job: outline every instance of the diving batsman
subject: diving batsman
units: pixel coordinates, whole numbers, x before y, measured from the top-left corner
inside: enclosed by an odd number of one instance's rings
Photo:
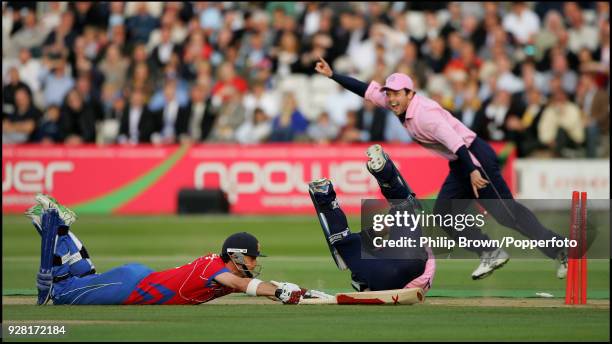
[[[36,198],[37,204],[31,207],[26,213],[41,237],[41,260],[39,273],[37,274],[38,304],[43,306],[51,300],[56,305],[192,305],[204,303],[232,293],[245,293],[252,296],[266,296],[286,304],[297,304],[304,298],[317,297],[325,294],[315,291],[303,289],[293,283],[283,282],[268,283],[257,279],[261,269],[256,259],[261,256],[259,243],[254,236],[246,232],[235,233],[224,241],[220,254],[206,254],[182,266],[162,271],[155,271],[142,264],[133,263],[120,266],[103,273],[97,272],[85,247],[72,231],[71,227],[76,220],[76,215],[72,210],[60,204],[54,198],[40,193]]]

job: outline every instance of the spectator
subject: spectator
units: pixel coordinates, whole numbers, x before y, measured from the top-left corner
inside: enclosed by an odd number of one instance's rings
[[[450,58],[449,53],[446,47],[446,43],[443,37],[434,37],[429,39],[427,46],[426,56],[425,59],[428,66],[431,71],[436,74],[442,73],[448,62]]]
[[[67,49],[73,46],[78,34],[74,29],[74,15],[72,11],[67,11],[62,13],[60,23],[53,31],[48,34],[43,43],[43,49],[48,53],[53,53],[58,54]]]
[[[600,23],[600,47],[594,52],[595,61],[581,65],[581,71],[586,72],[595,72],[598,76],[598,80],[601,84],[608,83],[609,85],[610,59],[610,30],[609,19]]]
[[[104,116],[104,110],[102,102],[101,103],[100,98],[92,88],[91,81],[88,75],[81,75],[77,80],[76,84],[76,88],[84,104],[84,107],[93,114],[95,121],[103,120]]]
[[[299,59],[292,66],[292,71],[295,73],[299,73],[311,76],[315,73],[314,66],[319,56],[326,58],[328,49],[332,47],[333,43],[330,34],[319,32],[312,37],[310,44],[304,45]]]
[[[67,4],[60,2],[54,1],[48,3],[49,6],[45,12],[41,17],[39,21],[43,31],[47,34],[57,27],[61,21],[62,13],[66,10]]]
[[[84,50],[84,54],[86,58],[90,61],[98,61],[98,56],[102,48],[102,43],[100,39],[100,32],[98,28],[91,26],[86,26],[83,31],[83,35],[78,36],[83,38]]]
[[[42,116],[41,112],[32,103],[30,94],[27,89],[22,87],[15,90],[15,112],[3,116],[3,131],[2,135],[3,139],[3,144],[11,144],[31,142],[33,140],[37,122]]]
[[[274,47],[271,53],[272,57],[272,65],[273,73],[277,75],[281,78],[283,78],[295,72],[296,68],[296,64],[299,58],[298,51],[299,53],[299,44],[297,36],[292,32],[286,31],[281,35],[279,47]]]
[[[271,133],[271,121],[263,110],[259,108],[255,108],[252,119],[245,121],[236,131],[236,139],[239,143],[246,144],[255,144],[265,142]]]
[[[196,4],[196,10],[200,15],[200,26],[208,32],[213,32],[221,28],[223,23],[222,14],[219,4],[214,2],[204,2]]]
[[[526,62],[521,65],[521,80],[524,90],[529,90],[533,88],[537,88],[541,92],[548,88],[546,76],[536,70],[535,64],[532,62]]]
[[[28,11],[23,20],[24,24],[22,28],[13,35],[10,42],[6,42],[11,49],[6,50],[7,57],[17,57],[17,56],[22,48],[31,49],[38,49],[45,39],[46,33],[41,26],[37,23],[36,14],[32,11]]]
[[[30,50],[26,48],[22,48],[19,52],[19,64],[18,68],[20,79],[27,84],[32,92],[35,93],[39,92],[41,88],[39,77],[42,70],[42,66],[39,60],[32,58],[32,54]]]
[[[126,21],[126,25],[128,33],[129,40],[135,43],[144,43],[148,42],[150,33],[153,31],[158,24],[158,20],[149,13],[148,8],[151,5],[147,2],[138,2],[134,16],[128,17]]]
[[[170,60],[173,53],[176,53],[180,55],[180,47],[171,40],[171,28],[167,26],[160,29],[160,40],[159,44],[154,47],[150,54],[154,67],[160,69],[164,67]]]
[[[484,112],[478,111],[481,107],[482,103],[478,96],[478,86],[476,81],[466,83],[463,93],[463,99],[462,106],[454,111],[453,114],[456,117],[465,125],[480,136],[482,132],[482,126],[484,122]]]
[[[61,111],[59,106],[55,105],[50,105],[46,110],[44,115],[40,121],[38,128],[36,132],[36,141],[45,144],[52,144],[59,143],[63,142],[65,136],[63,130],[61,119]]]
[[[203,142],[209,137],[216,119],[218,110],[212,104],[212,97],[209,95],[208,86],[195,84],[192,89],[190,101],[186,106],[179,109],[177,121],[177,135],[181,143],[190,142]]]
[[[126,81],[127,70],[129,66],[129,61],[123,56],[118,46],[114,45],[110,45],[106,50],[105,58],[100,62],[99,69],[105,76],[105,84],[110,86],[117,91],[123,89]]]
[[[161,119],[158,113],[151,112],[146,105],[146,96],[142,90],[134,89],[131,93],[129,102],[122,113],[118,139],[118,144],[127,144],[152,143],[152,136],[160,130],[161,126]]]
[[[385,111],[386,115],[385,128],[384,136],[384,140],[388,142],[399,143],[408,143],[412,142],[412,139],[405,129],[401,122],[397,120],[397,116],[393,112],[389,111]]]
[[[248,44],[244,44],[239,52],[239,65],[244,68],[244,74],[248,76],[252,75],[252,71],[263,63],[267,63],[268,59],[266,51],[269,50],[264,46],[264,38],[263,34],[253,34]]]
[[[106,25],[108,20],[108,13],[104,6],[100,3],[88,1],[79,1],[77,2],[73,2],[69,4],[75,16],[75,30],[80,34],[86,31],[88,26],[97,30],[107,26]]]
[[[447,6],[448,14],[449,12],[450,17],[444,26],[441,31],[441,35],[446,39],[452,32],[456,32],[461,30],[462,18],[461,5],[457,2],[449,2]]]
[[[498,72],[497,89],[503,89],[507,91],[512,94],[524,91],[524,85],[522,79],[517,76],[513,73],[513,67],[510,60],[506,56],[501,56],[495,61],[497,62]]]
[[[187,30],[180,20],[178,20],[178,14],[176,10],[168,9],[161,16],[160,28],[151,32],[147,45],[147,51],[151,51],[155,47],[161,44],[163,39],[164,31],[166,28],[168,31],[169,41],[178,46],[180,46],[186,39],[188,34]]]
[[[278,115],[279,111],[280,101],[277,92],[266,90],[264,82],[254,82],[252,86],[251,92],[244,97],[243,104],[245,108],[245,114],[248,119],[251,119],[255,109],[259,108],[264,111],[267,117]]]
[[[576,100],[578,105],[584,115],[584,119],[586,131],[586,153],[587,157],[592,158],[603,155],[599,152],[603,149],[597,148],[601,145],[602,137],[606,141],[608,141],[610,121],[609,97],[608,92],[599,89],[592,74],[587,73],[581,75],[577,91]]]
[[[120,25],[122,26],[126,23],[125,12],[125,2],[116,2],[114,1],[109,3],[110,9],[110,13],[107,25],[110,31],[116,26]]]
[[[327,112],[322,112],[317,118],[314,122],[309,125],[307,130],[307,134],[310,139],[316,143],[321,144],[327,144],[335,141],[338,136],[339,130],[338,126],[331,121],[329,116]]]
[[[363,107],[356,112],[356,125],[360,132],[360,140],[364,142],[380,142],[384,141],[384,135],[386,124],[386,110],[376,106],[371,102],[365,100]]]
[[[509,113],[516,113],[513,107],[511,93],[503,89],[501,90],[497,90],[492,100],[483,105],[480,111],[483,111],[485,124],[485,129],[483,135],[487,140],[496,141],[502,141],[506,139],[505,124],[506,118]],[[477,117],[481,117],[478,114]]]
[[[177,80],[169,79],[164,86],[163,91],[164,103],[159,112],[159,116],[162,120],[162,124],[159,135],[155,135],[153,142],[158,143],[166,144],[175,142],[177,138],[178,127],[177,124],[177,120],[180,110],[181,105],[179,102],[177,94]]]
[[[570,101],[561,86],[561,81],[558,77],[552,80],[552,93],[550,102],[545,108],[538,126],[538,135],[539,141],[546,145],[554,152],[555,156],[562,157],[574,157],[585,140],[585,129],[583,120],[580,109],[578,106]]]
[[[98,126],[96,142],[101,145],[106,144],[112,144],[117,142],[117,138],[119,134],[121,116],[126,106],[123,92],[114,89],[108,85],[104,86],[101,92],[101,99],[100,103],[102,107],[102,116]]]
[[[220,107],[218,116],[213,128],[211,139],[218,142],[231,142],[235,140],[236,131],[240,125],[244,123],[245,119],[245,109],[242,103],[242,92],[235,92],[228,93],[222,102]]]
[[[336,91],[328,95],[324,105],[324,109],[328,114],[333,122],[337,125],[341,127],[345,125],[347,120],[346,115],[349,111],[356,111],[363,105],[363,99],[355,94],[340,87],[336,87]]]
[[[414,76],[413,79],[416,79],[419,84],[423,86],[426,82],[427,65],[425,61],[418,56],[418,48],[416,44],[412,42],[407,42],[403,48],[403,53],[399,62],[403,66],[407,67],[407,74]]]
[[[66,69],[66,61],[62,58],[59,59],[51,61],[51,68],[50,72],[43,70],[43,80],[42,84],[43,88],[43,96],[45,106],[62,104],[66,95],[74,86],[74,81],[70,74]]]
[[[472,73],[472,71],[478,72],[482,64],[482,62],[479,57],[475,53],[474,46],[472,42],[465,40],[462,44],[460,52],[460,56],[455,58],[451,60],[445,68],[445,73],[450,73],[455,70],[463,71],[468,75]]]
[[[30,87],[20,79],[19,70],[15,67],[11,67],[8,72],[8,82],[3,88],[3,114],[10,114],[14,113],[15,109],[15,93],[20,89],[25,89],[31,97],[32,93]]]
[[[172,92],[175,98],[178,102],[179,107],[185,106],[189,102],[188,86],[184,81],[173,76],[169,77],[164,79],[163,80],[161,88],[156,91],[149,100],[149,104],[148,106],[151,111],[160,111],[167,106],[169,99],[166,94],[167,90],[167,87],[171,87],[174,91]]]
[[[557,77],[561,79],[561,86],[565,92],[565,93],[573,95],[575,92],[578,80],[578,76],[574,71],[569,68],[568,62],[566,56],[560,53],[554,53],[552,57],[552,63],[551,70],[545,74],[545,78],[549,81],[543,84],[549,86],[551,84],[550,80]]]
[[[293,93],[287,93],[282,97],[283,101],[279,115],[274,118],[272,125],[272,133],[269,139],[270,142],[289,142],[302,139],[308,127],[309,123],[297,106],[297,102]]]
[[[76,89],[73,89],[68,92],[64,105],[62,107],[62,114],[63,130],[66,136],[64,143],[71,145],[76,145],[84,143],[94,143],[96,138],[96,119],[94,111],[90,108],[86,107],[83,98]]]
[[[540,29],[540,19],[528,6],[526,2],[519,1],[521,2],[513,2],[511,12],[504,17],[502,25],[505,30],[511,34],[515,42],[516,42],[520,45],[524,45],[532,43],[535,35]]]
[[[244,79],[237,75],[234,66],[228,62],[224,62],[219,66],[218,71],[217,83],[213,86],[212,93],[213,96],[219,98],[219,102],[229,98],[236,93],[245,93],[248,89],[247,83]]]
[[[576,2],[566,2],[564,5],[564,14],[569,24],[568,34],[569,36],[568,47],[574,54],[578,54],[581,48],[585,47],[591,51],[595,50],[599,44],[599,37],[597,28],[591,25],[588,25],[585,21],[583,12]]]
[[[321,19],[321,15],[320,4],[316,2],[307,2],[305,5],[305,9],[299,21],[300,25],[303,29],[303,35],[307,38],[315,33],[319,30],[319,24]],[[342,18],[347,13],[341,13],[340,18],[341,26],[343,22]]]
[[[534,40],[535,49],[535,59],[539,60],[543,57],[543,53],[557,44],[558,40],[565,32],[565,27],[561,15],[558,11],[552,10],[547,12],[544,21],[544,29],[537,33]]]
[[[153,79],[150,75],[150,71],[149,66],[145,63],[141,63],[135,66],[133,76],[126,85],[128,89],[136,89],[146,94],[152,94],[156,84]]]
[[[511,113],[507,116],[505,125],[508,139],[514,142],[517,148],[517,157],[529,157],[533,152],[546,148],[538,141],[538,125],[544,108],[540,91],[536,88],[529,88],[526,92],[527,100],[526,105],[523,110],[515,113]]]
[[[213,52],[213,47],[207,42],[205,37],[199,28],[198,30],[191,33],[183,50],[183,64],[181,73],[182,77],[191,81],[197,78],[198,71],[198,67],[201,62],[210,60]]]

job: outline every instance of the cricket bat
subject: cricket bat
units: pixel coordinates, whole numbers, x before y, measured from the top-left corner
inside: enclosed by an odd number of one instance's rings
[[[411,288],[409,289],[400,289],[377,291],[339,293],[331,298],[316,298],[304,299],[298,304],[327,304],[350,305],[356,305],[360,304],[375,305],[389,304],[394,305],[410,305],[424,302],[425,294],[421,288]]]

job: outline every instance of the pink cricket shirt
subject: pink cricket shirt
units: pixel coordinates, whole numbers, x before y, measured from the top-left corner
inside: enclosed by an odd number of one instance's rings
[[[403,125],[415,142],[443,157],[448,160],[456,160],[459,158],[454,153],[463,145],[469,148],[476,137],[476,134],[468,128],[460,121],[434,101],[421,95],[415,94],[408,107]],[[381,107],[388,108],[386,93],[381,92],[382,85],[372,80],[365,94],[366,99]],[[474,155],[470,151],[470,155],[475,166],[482,167]]]

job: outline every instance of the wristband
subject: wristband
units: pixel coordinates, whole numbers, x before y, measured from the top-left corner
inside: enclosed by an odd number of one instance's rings
[[[262,282],[261,280],[254,278],[253,277],[247,286],[246,290],[246,294],[252,296],[257,296],[257,293],[256,293],[258,285]]]

